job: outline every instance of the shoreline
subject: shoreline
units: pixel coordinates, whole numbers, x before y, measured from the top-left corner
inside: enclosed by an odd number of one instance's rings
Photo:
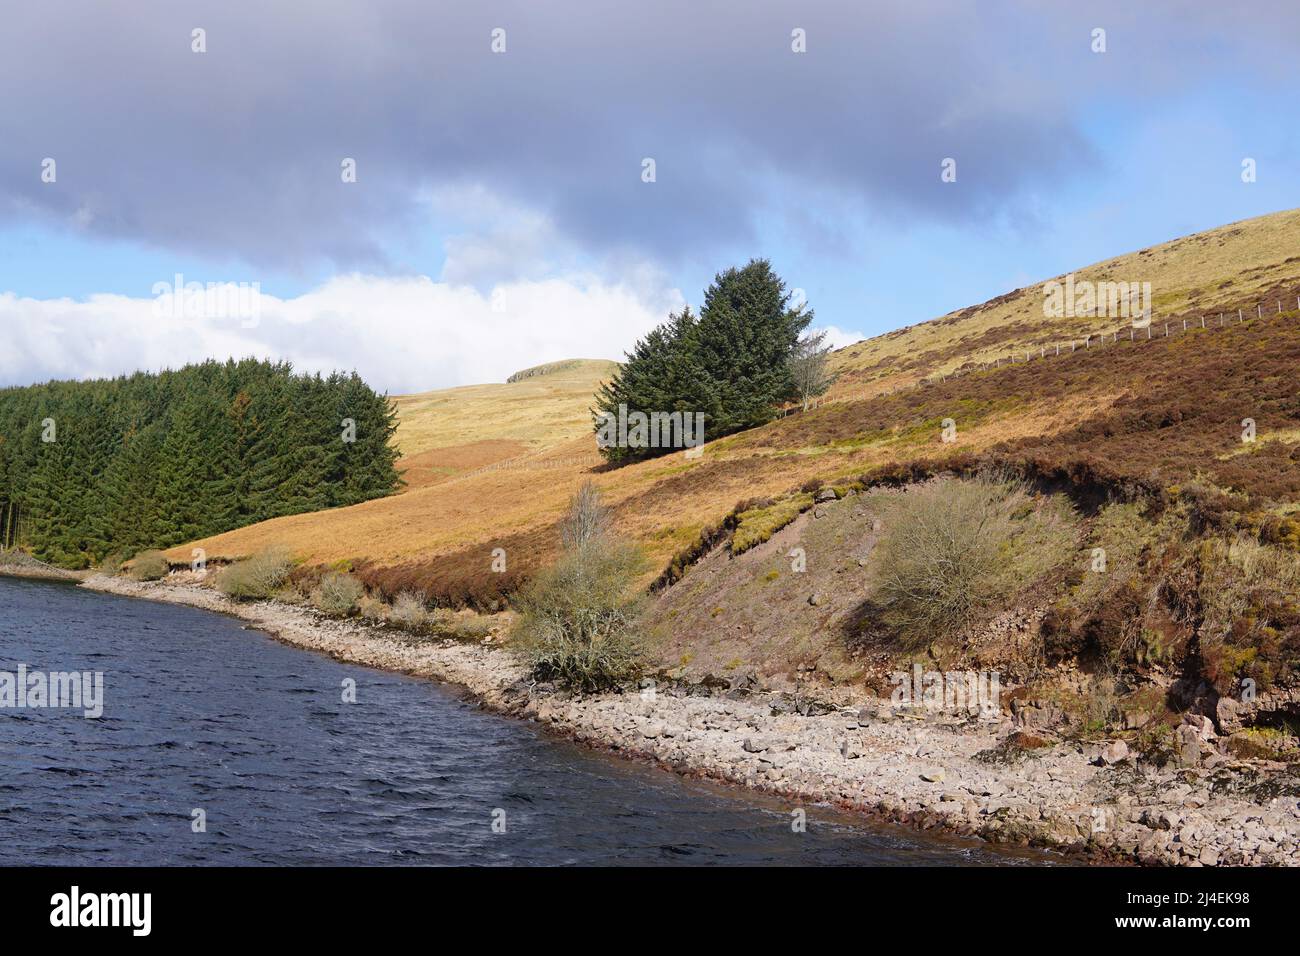
[[[673,685],[651,696],[609,693],[577,699],[529,685],[523,668],[505,649],[448,640],[423,641],[354,621],[326,619],[305,608],[271,601],[242,604],[197,584],[142,583],[94,574],[80,584],[90,590],[225,613],[288,645],[327,654],[337,660],[457,685],[484,707],[502,715],[540,722],[551,732],[622,757],[655,762],[681,775],[704,778],[791,800],[791,805],[824,804],[920,830],[936,829],[997,844],[1053,849],[1069,855],[1062,862],[1133,863],[1164,865],[1300,865],[1300,783],[1284,766],[1222,758],[1197,768],[1159,769],[1126,757],[1110,762],[1100,758],[1105,745],[1066,741],[1036,752],[1005,747],[1005,738],[1018,729],[1009,716],[998,722],[976,722],[945,715],[895,714],[888,700],[864,696],[849,706],[798,714],[779,695],[759,691],[718,695]]]
[[[80,572],[58,569],[33,560],[29,563],[7,563],[2,555],[0,557],[0,576],[33,580],[80,583],[92,576],[90,572]]]

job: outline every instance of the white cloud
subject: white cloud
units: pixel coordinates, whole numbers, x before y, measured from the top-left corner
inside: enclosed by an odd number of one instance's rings
[[[424,277],[382,278],[354,274],[334,278],[315,290],[289,300],[261,295],[259,317],[252,328],[238,318],[159,318],[154,300],[99,294],[84,301],[68,299],[39,300],[0,293],[0,328],[5,329],[6,347],[0,354],[0,385],[28,384],[53,378],[95,378],[181,365],[206,359],[251,356],[291,360],[300,371],[356,370],[371,386],[394,394],[502,380],[520,368],[565,358],[621,358],[626,348],[683,303],[678,290],[611,283],[585,276],[504,282],[485,292]]]
[[[815,326],[809,331],[823,331],[827,333],[825,344],[837,350],[860,341],[867,337],[861,332],[843,330],[833,324],[824,326]]]

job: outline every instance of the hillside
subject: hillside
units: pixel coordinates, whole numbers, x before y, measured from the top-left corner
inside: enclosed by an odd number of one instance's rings
[[[659,568],[698,546],[702,533],[724,521],[740,501],[782,495],[813,479],[836,482],[918,459],[984,454],[1030,462],[1043,473],[1170,486],[1196,479],[1247,497],[1237,504],[1256,521],[1287,513],[1298,494],[1294,430],[1300,426],[1293,373],[1300,355],[1300,326],[1293,307],[1300,290],[1300,211],[1289,211],[1187,237],[1081,269],[1076,276],[1152,282],[1155,321],[1154,338],[1085,340],[1087,334],[1117,327],[1115,319],[1044,319],[1038,286],[843,349],[834,357],[842,374],[823,407],[712,443],[697,461],[677,454],[611,471],[602,471],[583,409],[595,383],[588,367],[522,379],[514,384],[457,389],[398,399],[405,464],[429,467],[399,496],[320,514],[286,517],[197,542],[214,558],[240,556],[279,542],[312,563],[352,561],[387,592],[416,585],[448,600],[484,603],[508,590],[553,553],[556,520],[577,484],[594,479],[614,509],[619,528],[642,542]],[[1249,454],[1241,453],[1240,421],[1252,417],[1267,440]],[[490,552],[500,546],[509,554],[509,573],[489,573]],[[959,425],[956,443],[942,444],[939,423],[951,416]],[[1219,325],[1216,314],[1239,309],[1248,321]],[[1271,303],[1273,314],[1249,320],[1261,303]],[[189,543],[170,553],[178,561],[189,555]],[[1291,308],[1277,316],[1276,299]]]
[[[618,365],[612,361],[576,359],[527,369],[511,375],[505,384],[487,384],[439,390],[394,398],[400,420],[395,442],[403,457],[401,464],[409,488],[425,486],[453,476],[535,452],[566,441],[590,427],[590,397]]]

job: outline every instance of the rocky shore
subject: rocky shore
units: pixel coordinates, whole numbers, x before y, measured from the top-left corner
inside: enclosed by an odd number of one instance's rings
[[[740,680],[728,688],[667,684],[642,692],[576,699],[530,683],[511,654],[486,644],[420,639],[358,622],[329,620],[305,608],[273,602],[240,604],[196,583],[143,583],[95,575],[82,585],[103,592],[197,607],[234,616],[281,641],[342,660],[460,685],[486,706],[501,713],[544,723],[557,733],[631,757],[650,759],[683,774],[703,776],[781,795],[792,805],[826,803],[914,826],[980,836],[992,842],[1053,847],[1085,860],[1178,865],[1294,865],[1300,863],[1300,779],[1287,764],[1224,756],[1208,743],[1213,728],[1191,724],[1179,732],[1186,748],[1198,748],[1198,760],[1157,766],[1136,758],[1122,741],[1093,744],[1046,741],[1010,714],[991,721],[920,712],[897,712],[888,700],[868,698],[832,704],[774,694]]]

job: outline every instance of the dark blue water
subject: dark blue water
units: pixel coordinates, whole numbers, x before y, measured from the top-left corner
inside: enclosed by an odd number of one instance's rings
[[[976,843],[935,839],[810,808],[807,833],[791,832],[789,806],[602,755],[545,735],[531,725],[485,713],[433,683],[343,664],[279,644],[218,614],[86,592],[73,586],[0,578],[0,670],[103,671],[105,711],[97,721],[70,710],[0,710],[0,864],[973,864],[1035,861],[1039,857],[1001,855]],[[341,702],[344,678],[356,681],[357,704]],[[206,811],[206,833],[192,832],[192,810]],[[494,812],[504,811],[505,833],[493,833]]]

